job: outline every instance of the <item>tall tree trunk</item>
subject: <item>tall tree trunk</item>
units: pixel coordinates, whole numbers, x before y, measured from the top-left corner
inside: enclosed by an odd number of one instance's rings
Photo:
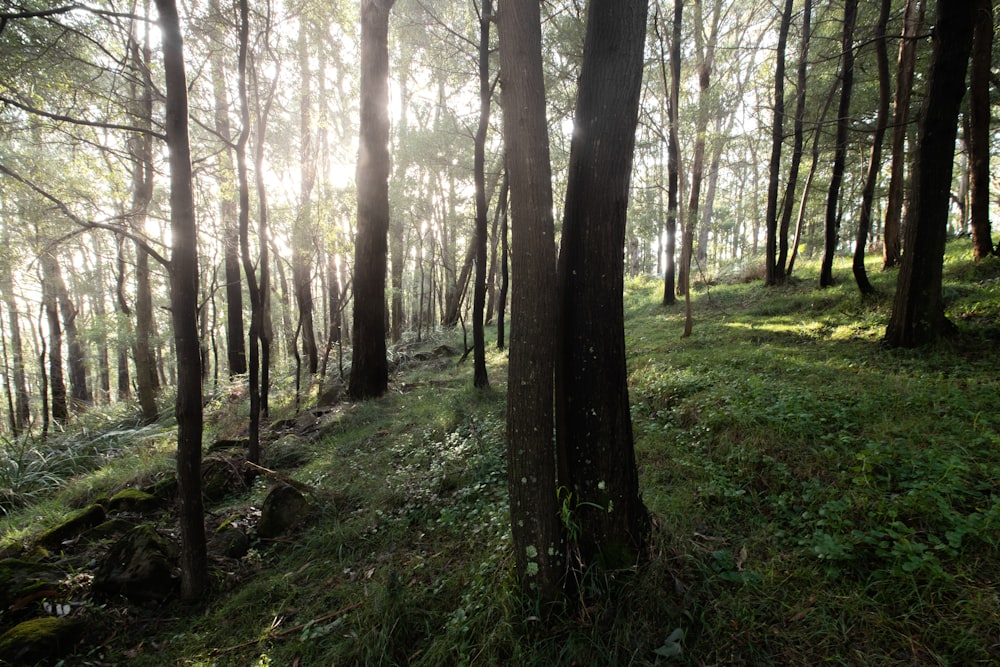
[[[771,136],[771,148],[765,220],[766,235],[765,250],[765,284],[771,286],[777,285],[784,280],[784,267],[777,262],[778,246],[778,201],[781,151],[784,138],[784,119],[785,111],[784,90],[786,50],[787,40],[793,7],[793,0],[786,0],[781,16],[776,54],[776,64],[774,78],[773,118]]]
[[[387,253],[387,238],[389,225],[388,178],[390,169],[389,144],[388,81],[388,17],[394,1],[362,0],[361,13],[362,32],[361,47],[361,112],[360,143],[357,170],[358,229],[355,247],[354,282],[353,358],[348,393],[355,400],[377,397],[385,393],[388,385],[388,369],[386,355],[385,295]]]
[[[576,544],[570,544],[581,570],[595,565],[613,569],[633,566],[644,549],[650,521],[639,494],[628,393],[623,314],[623,252],[630,181],[641,85],[648,0],[591,0],[588,6],[587,29],[574,124],[558,272],[559,306],[556,385],[558,483],[579,527]]]
[[[484,314],[486,295],[488,228],[488,217],[485,176],[485,147],[487,131],[489,126],[491,88],[489,63],[490,47],[490,23],[493,19],[492,0],[483,0],[480,19],[479,66],[480,101],[480,117],[475,138],[474,163],[476,222],[474,240],[476,250],[473,307],[474,386],[478,388],[489,388],[489,381],[486,367],[485,348]]]
[[[676,269],[675,261],[676,249],[676,235],[679,204],[678,190],[679,186],[679,141],[678,114],[681,71],[681,43],[683,0],[674,0],[674,8],[670,46],[669,126],[668,149],[668,211],[666,229],[666,258],[664,272],[664,280],[663,305],[673,305],[676,301],[676,287],[675,283]]]
[[[255,69],[253,70],[255,86],[255,104],[256,126],[254,148],[255,187],[258,204],[258,211],[259,287],[260,302],[259,321],[256,329],[258,333],[260,346],[260,418],[267,419],[269,412],[269,390],[270,358],[274,336],[271,312],[271,271],[269,247],[269,213],[264,168],[264,154],[267,126],[278,81],[277,73],[272,80],[266,94],[261,91]],[[254,457],[253,462],[257,463],[258,459]],[[255,454],[259,457],[259,451]]]
[[[970,77],[970,126],[969,141],[971,186],[970,199],[972,237],[974,256],[977,260],[994,253],[991,230],[989,194],[990,184],[990,124],[991,120],[990,83],[994,29],[992,0],[975,0],[977,8]]]
[[[188,108],[182,37],[174,0],[155,0],[159,13],[166,87],[166,114],[164,122],[169,150],[170,178],[170,208],[172,247],[170,279],[171,305],[177,363],[176,417],[178,426],[177,462],[182,546],[181,563],[181,595],[188,601],[202,598],[208,582],[206,543],[201,482],[201,460],[203,419],[201,374],[197,319],[198,289],[198,265],[197,238],[188,132]]]
[[[128,304],[125,294],[126,269],[125,246],[126,236],[117,234],[116,241],[116,268],[115,273],[116,287],[115,310],[123,319],[132,316],[132,310]],[[128,362],[130,346],[123,340],[125,336],[123,331],[119,328],[117,347],[117,397],[119,401],[127,401],[131,395],[131,382]]]
[[[10,372],[14,394],[14,407],[11,417],[12,431],[15,437],[27,429],[30,423],[30,407],[26,379],[26,370],[17,301],[14,292],[14,284],[10,253],[5,253],[2,260],[3,266],[0,276],[0,288],[7,313],[7,324],[9,332],[9,347],[12,366]],[[2,229],[4,248],[12,248],[9,230],[9,221],[4,220]]]
[[[103,246],[103,239],[101,235],[95,234],[92,239],[94,254],[94,276],[98,287],[96,291],[90,293],[90,300],[97,325],[97,374],[99,391],[93,397],[96,402],[108,403],[111,399],[109,346],[107,309],[105,301],[106,291],[105,250]]]
[[[58,291],[55,285],[53,271],[58,267],[49,250],[42,253],[41,262],[43,276],[42,281],[43,304],[48,327],[49,385],[51,393],[51,418],[57,423],[65,423],[69,417],[69,411],[67,393],[63,371],[63,360],[62,356],[63,336],[58,307]]]
[[[886,41],[886,29],[891,8],[891,0],[882,0],[881,8],[874,38],[876,50],[879,81],[879,96],[871,156],[863,188],[860,216],[852,267],[855,280],[862,295],[874,294],[875,290],[868,279],[865,264],[865,253],[871,228],[872,212],[876,187],[881,168],[882,145],[888,122],[890,95],[889,65]]]
[[[499,253],[500,246],[499,231],[501,216],[501,207],[500,202],[505,202],[509,186],[506,169],[501,164],[502,176],[498,198],[498,204],[494,211],[490,235],[491,242],[490,249],[490,267],[487,279],[487,302],[485,318],[485,323],[489,325],[493,320],[494,314],[497,309],[497,299],[499,290],[497,284],[497,277],[499,262]]]
[[[788,259],[788,239],[794,198],[803,152],[804,139],[803,130],[806,110],[808,71],[808,54],[811,31],[811,18],[812,0],[805,0],[802,12],[801,40],[799,62],[797,70],[796,105],[793,134],[793,149],[784,198],[784,205],[778,231],[778,250],[776,274],[784,281],[791,272],[793,262]],[[797,225],[793,248],[793,256],[797,249],[801,225]],[[811,183],[812,171],[809,179]]]
[[[497,18],[499,40],[504,134],[507,144],[512,230],[511,254],[514,273],[511,306],[513,321],[508,369],[507,444],[508,483],[513,543],[517,575],[524,591],[544,602],[557,599],[563,574],[564,547],[559,520],[553,442],[553,380],[555,349],[556,266],[555,261],[551,174],[541,50],[541,24],[538,0],[505,0]]]
[[[904,169],[906,157],[904,152],[915,66],[918,35],[922,27],[924,14],[924,0],[907,0],[904,12],[902,37],[899,50],[894,98],[892,152],[889,187],[886,197],[886,206],[883,230],[883,270],[898,266],[901,256],[901,221],[904,192]]]
[[[69,372],[71,408],[75,411],[80,411],[91,404],[92,398],[88,385],[86,361],[83,343],[76,322],[78,311],[70,296],[57,260],[54,255],[47,254],[46,257],[51,257],[52,265],[49,270],[53,288],[55,289],[63,324],[63,330],[67,346],[67,364]]]
[[[238,184],[232,157],[232,133],[229,112],[230,105],[226,94],[226,74],[221,48],[212,51],[211,69],[215,106],[215,130],[225,144],[218,154],[219,177],[223,187],[219,201],[225,276],[227,358],[230,378],[247,373],[247,357],[244,328],[243,297],[240,265]],[[219,21],[222,17],[217,0],[212,0],[212,13]]]
[[[976,2],[939,2],[938,7],[927,96],[918,142],[917,168],[913,178],[911,198],[914,216],[905,231],[905,248],[892,313],[886,334],[887,343],[897,347],[916,347],[936,340],[944,334],[949,324],[945,317],[942,295],[942,276],[958,115],[965,88],[966,75],[978,7]]]
[[[824,232],[824,253],[821,266],[820,287],[828,287],[834,284],[832,269],[837,247],[840,217],[838,213],[841,204],[840,193],[845,168],[851,96],[853,87],[854,67],[853,35],[856,21],[858,0],[845,0],[842,40],[841,92],[838,110],[835,155],[827,201]]]
[[[300,203],[293,230],[292,267],[292,278],[299,315],[302,345],[309,373],[314,376],[318,370],[318,351],[314,328],[312,284],[312,260],[314,243],[311,199],[316,173],[316,153],[312,139],[311,106],[311,77],[306,19],[303,15],[300,19],[300,28],[298,52],[301,77],[300,108]]]
[[[501,280],[498,297],[497,316],[497,348],[501,350],[505,349],[505,318],[507,307],[509,287],[509,235],[508,231],[509,223],[508,209],[509,197],[509,180],[505,156],[505,173],[504,182],[506,186],[501,191],[501,198],[499,203],[500,227],[500,264]]]

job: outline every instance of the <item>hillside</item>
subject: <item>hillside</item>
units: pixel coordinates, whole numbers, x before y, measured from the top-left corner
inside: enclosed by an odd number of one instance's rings
[[[682,339],[683,307],[663,308],[656,280],[633,280],[627,285],[626,318],[634,425],[644,500],[655,518],[654,546],[645,564],[588,581],[575,608],[546,617],[513,594],[503,450],[505,355],[490,351],[491,392],[473,390],[470,363],[458,364],[461,332],[393,348],[396,371],[386,398],[356,405],[310,397],[297,412],[288,382],[279,386],[263,463],[270,470],[244,489],[235,482],[209,504],[212,530],[239,527],[251,540],[243,556],[213,558],[214,591],[203,607],[91,595],[92,569],[117,538],[85,533],[39,546],[41,535],[68,515],[131,487],[151,488],[170,476],[171,424],[138,429],[123,415],[90,415],[35,453],[20,453],[20,483],[5,468],[9,513],[0,525],[2,553],[49,564],[60,572],[56,588],[1,613],[3,626],[30,607],[64,610],[87,627],[65,665],[626,665],[996,664],[1000,657],[1000,345],[1000,260],[972,264],[966,242],[952,246],[945,268],[946,301],[957,335],[932,349],[894,351],[879,343],[889,314],[894,275],[869,271],[881,297],[862,302],[843,262],[835,268],[843,283],[822,291],[809,264],[783,289],[719,278],[699,285],[693,300],[694,334]],[[275,537],[263,539],[254,530],[267,490],[278,476],[300,484],[312,508],[308,523]],[[243,438],[247,404],[237,386],[218,387],[208,408],[206,443]],[[134,524],[146,520],[167,539],[174,530],[169,507],[115,515]],[[88,460],[58,467],[83,450]],[[38,472],[39,485],[24,483],[29,470]]]

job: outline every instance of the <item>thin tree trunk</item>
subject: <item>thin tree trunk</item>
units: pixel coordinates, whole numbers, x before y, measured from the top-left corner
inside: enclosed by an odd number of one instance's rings
[[[765,284],[771,286],[777,285],[783,282],[784,267],[778,263],[778,203],[781,151],[784,139],[784,122],[785,108],[784,91],[786,48],[793,7],[793,0],[786,0],[781,16],[776,54],[776,64],[774,78],[773,118],[771,136],[771,152],[769,164],[769,178],[765,219],[766,234],[765,253]]]
[[[475,271],[473,309],[474,386],[478,388],[489,388],[489,381],[486,367],[485,348],[484,315],[486,295],[488,228],[488,216],[485,177],[485,143],[489,124],[491,95],[489,69],[490,41],[490,23],[493,19],[492,0],[483,0],[480,20],[479,65],[480,101],[480,117],[475,138],[474,161],[476,224],[474,237],[475,253]]]
[[[837,247],[840,217],[838,212],[841,205],[840,192],[845,169],[849,123],[850,105],[853,87],[854,67],[853,35],[856,21],[858,0],[845,0],[842,41],[841,92],[838,110],[835,155],[827,201],[824,232],[824,253],[821,266],[820,287],[828,287],[834,284],[832,269]]]
[[[979,260],[995,252],[992,241],[989,194],[990,186],[990,126],[991,122],[990,83],[994,29],[992,0],[975,0],[977,4],[976,24],[971,59],[970,88],[969,140],[971,188],[970,199],[972,239],[975,260]]]
[[[508,216],[509,186],[501,189],[501,198],[499,203],[501,256],[500,261],[501,282],[498,296],[497,315],[497,348],[501,350],[505,349],[505,318],[507,306],[509,286],[509,267]],[[504,183],[509,184],[506,165]]]
[[[49,383],[51,394],[51,412],[53,421],[61,424],[68,421],[69,413],[67,393],[63,372],[63,362],[62,353],[63,337],[58,308],[58,298],[52,273],[55,260],[48,251],[42,255],[41,261],[43,276],[42,283],[43,302],[48,328]]]
[[[886,208],[883,229],[883,270],[897,267],[901,257],[901,221],[904,193],[904,169],[906,158],[904,151],[910,111],[910,100],[913,84],[918,34],[922,29],[925,5],[923,0],[907,0],[904,12],[902,37],[899,50],[894,98],[892,152],[889,187],[886,197]]]
[[[670,116],[668,146],[668,211],[666,227],[666,259],[664,271],[664,280],[663,305],[673,305],[676,301],[676,288],[675,279],[677,270],[675,265],[677,224],[679,205],[678,189],[679,185],[679,138],[678,113],[681,70],[681,40],[683,5],[683,0],[674,0],[674,10],[672,24],[672,35],[670,45],[670,79],[668,107]]]
[[[797,222],[794,242],[791,250],[793,259],[789,261],[788,237],[794,198],[803,152],[804,136],[803,129],[806,110],[808,71],[808,55],[811,32],[811,18],[812,0],[805,0],[802,12],[802,29],[799,62],[797,70],[796,105],[793,134],[793,150],[785,192],[781,219],[778,231],[777,273],[783,281],[790,275],[801,232],[801,215],[805,212],[800,209],[800,217]],[[815,168],[815,159],[807,181],[811,183]]]
[[[180,25],[174,0],[155,0],[159,11],[166,86],[166,104],[165,129],[169,148],[172,249],[170,278],[172,315],[177,363],[177,384],[176,415],[178,426],[177,462],[182,546],[181,561],[181,595],[186,601],[202,598],[208,583],[207,556],[201,481],[202,428],[203,424],[201,374],[197,319],[198,289],[198,263],[197,238],[188,132],[187,90]]]
[[[299,317],[302,345],[309,373],[314,376],[318,370],[318,351],[315,334],[312,287],[312,262],[314,242],[311,198],[316,176],[316,153],[312,138],[311,103],[311,76],[306,18],[300,15],[298,56],[301,76],[300,109],[300,203],[293,230],[292,267],[292,278]]]
[[[882,145],[888,122],[890,95],[889,65],[886,41],[886,29],[891,8],[891,0],[883,0],[874,38],[876,50],[879,81],[879,98],[871,156],[862,194],[862,202],[852,268],[857,285],[862,295],[873,295],[876,291],[868,279],[865,265],[865,253],[871,228],[872,212],[878,178],[881,168]]]

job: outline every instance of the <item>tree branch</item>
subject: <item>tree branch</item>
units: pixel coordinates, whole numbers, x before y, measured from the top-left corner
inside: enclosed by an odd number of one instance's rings
[[[44,111],[0,94],[0,103],[8,104],[28,113],[54,120],[78,125],[103,129],[118,130],[146,134],[165,141],[166,135],[153,130],[132,126],[94,121],[89,121]]]

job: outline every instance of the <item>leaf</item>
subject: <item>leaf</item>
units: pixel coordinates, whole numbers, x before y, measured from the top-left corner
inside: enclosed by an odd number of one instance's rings
[[[682,642],[686,632],[681,628],[675,628],[672,632],[666,639],[663,644],[653,651],[658,655],[664,657],[669,658],[681,655],[683,651]]]

